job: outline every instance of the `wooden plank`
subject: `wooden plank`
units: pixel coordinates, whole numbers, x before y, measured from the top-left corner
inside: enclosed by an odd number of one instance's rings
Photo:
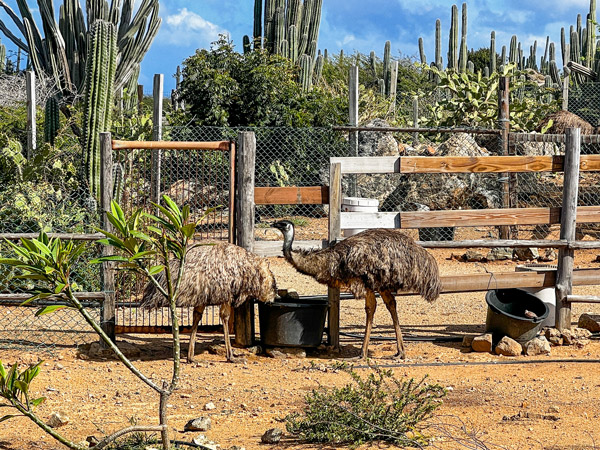
[[[500,139],[500,150],[503,156],[508,157],[510,152],[509,138],[510,128],[510,77],[503,76],[499,78],[498,93],[498,126],[501,130]],[[516,179],[509,174],[507,170],[503,170],[503,178],[508,178],[508,183],[503,183],[502,188],[502,208],[506,209],[516,205],[511,205],[511,192],[515,192]],[[506,226],[501,226],[499,230],[500,239],[510,239],[510,228]]]
[[[283,256],[282,251],[282,241],[255,241],[254,246],[254,253],[264,257]],[[306,250],[313,249],[322,249],[328,247],[328,240],[294,240],[294,249],[302,249]]]
[[[445,241],[415,241],[424,248],[494,248],[498,247],[519,248],[527,248],[531,247],[542,248],[560,248],[569,246],[568,241],[556,240],[502,240],[481,239],[477,240]],[[600,241],[590,242],[597,245],[589,248],[600,248]]]
[[[581,130],[577,128],[568,128],[566,134],[565,160],[561,222],[560,239],[570,241],[575,240],[576,232],[580,153],[580,140]],[[572,293],[574,258],[574,250],[570,248],[561,248],[559,252],[556,285],[556,326],[559,330],[570,329],[572,317],[571,310],[571,304],[568,300],[567,296]]]
[[[329,198],[330,198],[329,219],[329,227],[328,238],[330,246],[334,246],[341,237],[340,221],[340,217],[342,197],[342,172],[340,163],[330,163]],[[337,351],[340,347],[339,339],[340,319],[340,289],[336,288],[328,287],[328,299],[329,303],[328,312],[328,343]]]
[[[563,166],[563,158],[560,156],[495,156],[473,157],[434,157],[400,157],[400,173],[501,173],[508,172],[512,173],[533,172],[552,172],[561,171]]]
[[[329,204],[329,186],[311,186],[309,187],[255,187],[254,192],[254,198],[255,204],[260,205],[312,204]]]
[[[101,159],[100,188],[101,225],[103,230],[112,233],[113,227],[106,214],[111,211],[111,205],[113,189],[113,162],[111,142],[111,133],[100,133],[100,155]],[[116,287],[114,271],[115,263],[111,262],[103,262],[101,268],[101,284],[105,297],[102,307],[101,318],[102,316],[102,328],[112,341],[116,341],[115,328],[115,317]],[[110,246],[102,246],[102,256],[110,256],[114,254],[114,249]],[[108,345],[101,339],[100,343],[104,348]]]
[[[236,244],[252,252],[254,248],[254,238],[255,210],[254,199],[256,144],[255,132],[241,131],[238,135],[236,170]],[[254,340],[254,307],[251,301],[246,301],[234,310],[235,343],[242,346],[251,346]]]
[[[81,233],[77,234],[63,233],[46,233],[50,239],[57,238],[64,240],[96,241],[105,237],[102,233]],[[40,233],[0,233],[0,240],[18,240],[22,238],[29,239],[34,239],[38,237]]]
[[[555,207],[553,208],[522,208],[500,209],[425,211],[364,213],[360,212],[341,212],[341,229],[364,228],[393,228],[410,229],[426,227],[461,227],[511,225],[559,224],[561,208]],[[600,207],[587,206],[577,208],[578,223],[589,223],[600,222]]]
[[[600,303],[600,297],[598,296],[573,295],[567,295],[567,301],[571,303]]]
[[[160,149],[191,150],[214,150],[229,151],[229,141],[201,142],[189,142],[183,141],[179,142],[171,141],[132,141],[112,140],[112,148],[116,150],[131,149]]]

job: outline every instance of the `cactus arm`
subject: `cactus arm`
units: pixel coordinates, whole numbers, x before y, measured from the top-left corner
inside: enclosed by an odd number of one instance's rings
[[[496,72],[497,68],[496,51],[496,40],[495,31],[491,31],[490,46],[490,61],[489,70],[490,74]]]
[[[262,0],[255,0],[254,5],[254,18],[253,37],[254,49],[261,48],[262,26]]]
[[[438,18],[436,21],[435,34],[435,63],[438,69],[442,70],[441,44],[441,22]]]

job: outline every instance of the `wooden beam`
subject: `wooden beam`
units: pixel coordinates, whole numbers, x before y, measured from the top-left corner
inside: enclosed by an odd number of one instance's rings
[[[311,186],[309,187],[255,187],[254,192],[254,200],[257,205],[318,204],[329,204],[329,186]]]
[[[246,131],[239,131],[237,140],[238,142],[236,154],[236,209],[235,213],[236,225],[236,244],[252,252],[254,248],[255,207],[254,203],[256,138],[254,132]],[[254,304],[250,301],[246,301],[234,310],[235,343],[246,347],[252,345],[254,338]]]
[[[574,295],[567,295],[567,301],[573,303],[600,303],[600,297],[598,296],[575,295]]]
[[[500,130],[477,128],[431,128],[401,127],[370,127],[348,126],[333,126],[332,130],[336,131],[353,132],[351,131],[368,132],[382,132],[405,133],[410,133],[417,132],[439,134],[448,134],[465,133],[469,134],[500,135]]]
[[[392,156],[386,157],[347,157],[331,158],[331,162],[341,162],[343,174],[357,173],[366,174],[401,173],[406,174],[429,173],[513,173],[536,172],[562,172],[564,165],[564,156],[490,156],[468,157],[425,157]],[[581,171],[600,171],[600,155],[586,155],[581,157]]]
[[[500,209],[465,210],[423,211],[363,213],[361,212],[341,212],[341,229],[366,228],[391,228],[410,229],[426,227],[464,227],[510,225],[558,224],[560,221],[561,208],[522,208]],[[578,223],[589,223],[600,222],[600,207],[587,206],[577,208]]]
[[[111,133],[100,133],[100,157],[101,161],[100,168],[100,197],[101,219],[102,229],[110,233],[113,233],[113,227],[107,215],[111,210],[111,206],[113,190],[113,151],[111,145]],[[106,334],[112,341],[116,341],[115,328],[116,301],[115,262],[103,262],[101,266],[101,280],[102,290],[105,296],[102,306],[101,317],[102,321],[101,325]],[[112,256],[115,249],[111,246],[102,246],[102,256]],[[99,340],[102,347],[107,347],[107,345],[103,340]]]
[[[191,150],[214,150],[229,151],[229,141],[201,142],[187,142],[183,141],[179,142],[175,141],[132,141],[112,140],[112,148],[116,150],[129,149],[160,149]]]
[[[334,246],[341,237],[340,218],[342,195],[342,172],[340,163],[330,163],[329,193],[330,203],[328,226],[328,238],[330,246]],[[328,300],[329,304],[328,311],[328,342],[337,352],[340,348],[339,336],[340,320],[340,289],[336,288],[328,287]]]
[[[585,66],[574,61],[570,61],[567,63],[567,67],[573,72],[581,74],[591,79],[591,80],[595,80],[597,77],[597,73],[593,70],[592,69]]]
[[[568,128],[566,133],[565,160],[561,222],[560,239],[570,241],[575,241],[578,210],[577,206],[579,181],[580,145],[581,130],[577,128]],[[559,250],[555,292],[556,298],[556,329],[562,330],[571,328],[571,304],[566,297],[572,293],[574,260],[574,250],[570,248],[562,248]]]
[[[81,233],[77,234],[63,233],[46,233],[50,239],[58,238],[62,240],[70,240],[93,241],[106,237],[101,233]],[[39,237],[39,233],[0,233],[0,240],[18,240],[22,238],[29,239],[34,239]]]

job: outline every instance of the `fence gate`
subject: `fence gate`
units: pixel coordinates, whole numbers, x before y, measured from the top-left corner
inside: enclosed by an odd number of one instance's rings
[[[154,213],[152,203],[156,203],[165,193],[180,206],[189,204],[192,215],[203,216],[211,207],[215,210],[207,214],[196,231],[196,239],[206,242],[233,242],[234,236],[233,230],[235,155],[235,144],[231,141],[200,142],[130,141],[113,141],[114,171],[114,196],[128,213],[140,207]],[[118,272],[116,276],[115,323],[115,333],[167,333],[171,331],[170,315],[167,308],[148,311],[139,307],[145,283],[143,278],[127,272]],[[212,306],[205,310],[201,325],[205,329],[220,326],[218,311]],[[191,330],[192,308],[180,308],[179,317],[183,333]]]

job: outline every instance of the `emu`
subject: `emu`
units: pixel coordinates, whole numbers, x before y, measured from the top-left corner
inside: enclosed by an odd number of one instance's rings
[[[229,323],[232,307],[237,307],[249,299],[256,299],[263,302],[272,302],[276,295],[276,285],[274,276],[269,267],[267,260],[233,244],[222,243],[215,245],[204,245],[190,248],[187,254],[184,273],[176,302],[177,306],[193,307],[193,322],[187,356],[187,362],[194,362],[195,342],[198,326],[206,306],[215,305],[220,306],[220,316],[223,326],[227,360],[231,363],[234,359],[229,336]],[[157,290],[155,284],[148,282],[145,287],[141,307],[148,309],[168,306],[168,299]],[[164,271],[157,276],[157,280],[162,287],[166,288],[166,279]],[[173,260],[169,263],[171,272],[176,274],[179,267],[179,261]]]
[[[405,349],[397,315],[396,302],[393,292],[400,291],[416,291],[428,301],[433,301],[440,295],[441,287],[438,266],[433,256],[400,231],[392,229],[369,229],[347,238],[330,248],[318,250],[291,250],[294,237],[294,226],[290,221],[284,220],[271,225],[281,231],[284,237],[283,248],[284,257],[300,272],[311,276],[321,283],[331,287],[348,289],[357,298],[365,298],[366,328],[360,359],[367,359],[369,342],[376,305],[375,292],[379,292],[392,318],[396,337],[397,350],[395,357],[405,359]]]

